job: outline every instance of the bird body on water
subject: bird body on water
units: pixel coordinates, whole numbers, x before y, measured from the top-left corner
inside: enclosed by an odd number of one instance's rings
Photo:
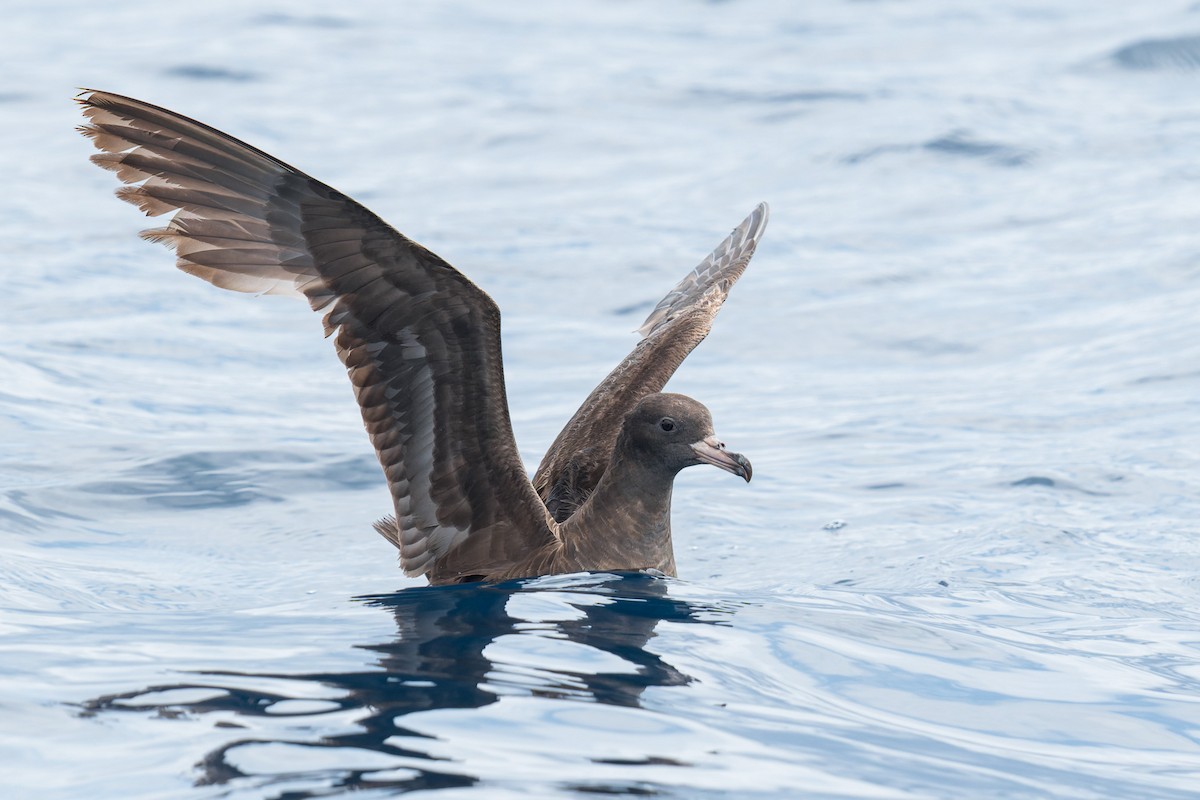
[[[577,571],[654,569],[675,575],[669,510],[674,476],[685,467],[706,462],[750,480],[751,465],[716,438],[708,409],[690,397],[660,392],[677,367],[708,332],[720,306],[748,263],[767,222],[767,207],[763,203],[657,305],[639,331],[643,337],[630,354],[600,383],[558,435],[531,481],[518,454],[511,428],[500,351],[500,314],[492,299],[441,258],[407,238],[347,196],[239,140],[174,112],[120,95],[88,90],[78,98],[90,123],[80,128],[101,152],[91,158],[126,183],[117,194],[152,216],[172,214],[167,224],[141,234],[174,248],[179,268],[223,288],[254,293],[298,295],[324,314],[324,326],[345,365],[394,501],[395,515],[376,522],[376,529],[398,548],[406,575],[426,575],[432,584],[488,581]]]

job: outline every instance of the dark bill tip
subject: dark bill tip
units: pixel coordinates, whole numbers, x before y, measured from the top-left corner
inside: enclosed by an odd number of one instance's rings
[[[741,468],[735,474],[742,476],[747,483],[751,481],[753,472],[751,462],[744,456],[737,453],[729,453]]]
[[[748,459],[738,453],[731,452],[726,450],[724,444],[711,435],[703,440],[690,445],[699,461],[710,464],[739,476],[749,483],[752,476],[752,467]]]

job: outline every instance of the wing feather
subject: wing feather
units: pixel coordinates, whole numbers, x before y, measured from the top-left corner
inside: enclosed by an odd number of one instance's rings
[[[92,159],[127,183],[117,194],[150,215],[173,214],[167,224],[142,235],[174,248],[179,268],[225,289],[305,296],[314,310],[325,312],[324,323],[345,366],[393,497],[395,517],[379,521],[377,528],[399,548],[407,575],[427,574],[435,583],[502,571],[559,547],[557,529],[526,475],[512,435],[501,362],[499,312],[492,299],[439,257],[403,236],[358,203],[267,154],[207,126],[167,110],[118,95],[89,90],[78,98],[90,123],[81,129],[101,152]]]
[[[628,356],[594,389],[552,444],[535,474],[534,485],[556,522],[563,522],[587,499],[607,467],[624,417],[644,396],[661,390],[688,354],[707,336],[715,317],[733,285],[748,265],[769,218],[768,206],[763,202],[707,257],[689,273],[657,304],[638,331],[643,337]]]

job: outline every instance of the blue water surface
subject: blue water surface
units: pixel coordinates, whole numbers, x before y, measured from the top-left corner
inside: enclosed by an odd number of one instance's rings
[[[0,319],[0,796],[18,798],[283,798],[652,796],[682,798],[1200,798],[1200,9],[1193,2],[903,0],[584,2],[118,3],[59,0],[7,9],[0,31],[3,296]],[[773,216],[759,252],[706,340],[669,384],[709,405],[722,438],[755,463],[751,485],[711,468],[686,471],[675,484],[674,525],[680,576],[580,575],[435,590],[400,574],[392,548],[370,529],[390,503],[341,366],[305,304],[222,292],[173,269],[171,254],[136,238],[146,219],[111,196],[113,177],[91,165],[71,95],[85,85],[161,103],[239,136],[348,193],[470,275],[502,307],[509,394],[520,451],[531,468],[584,396],[631,346],[644,313],[761,200]]]

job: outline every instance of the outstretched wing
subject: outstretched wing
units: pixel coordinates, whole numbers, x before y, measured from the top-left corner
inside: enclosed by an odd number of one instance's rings
[[[399,549],[404,572],[440,583],[501,570],[527,558],[533,551],[557,546],[557,530],[528,479],[513,439],[503,379],[499,311],[491,298],[435,254],[403,236],[355,201],[268,155],[214,129],[164,109],[117,95],[89,90],[78,98],[90,123],[81,129],[102,152],[91,158],[127,183],[117,194],[152,216],[173,212],[168,224],[141,234],[175,249],[179,268],[223,288],[256,293],[290,294],[306,297],[314,310],[325,312],[324,323],[347,370],[394,500],[396,516],[376,525]]]
[[[713,321],[729,291],[748,265],[768,220],[768,206],[763,202],[703,261],[689,273],[658,303],[638,331],[643,337],[633,350],[591,393],[552,444],[534,477],[534,485],[555,520],[562,522],[592,493],[608,464],[625,414],[644,396],[661,390],[688,354],[707,336]]]

